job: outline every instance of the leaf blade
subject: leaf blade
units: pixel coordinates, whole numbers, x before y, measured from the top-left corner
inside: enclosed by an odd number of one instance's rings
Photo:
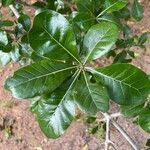
[[[32,29],[31,30],[29,33],[29,41],[32,48],[39,54],[52,59],[69,60],[73,58],[75,60],[79,62],[78,57],[78,50],[77,50],[75,38],[72,27],[71,26],[65,17],[58,13],[50,10],[48,12],[48,10],[42,12],[35,17]]]
[[[37,106],[34,106],[35,114],[37,115],[38,121],[42,130],[48,138],[57,138],[61,136],[69,126],[73,120],[75,116],[75,106],[73,95],[72,89],[73,91],[74,84],[80,73],[80,71],[77,71],[74,75],[69,81],[65,82],[57,89],[49,95],[44,97],[40,101]]]
[[[59,86],[67,77],[71,75],[71,70],[72,72],[75,68],[76,67],[65,63],[59,62],[51,62],[47,60],[44,60],[31,65],[21,68],[20,70],[16,71],[13,77],[7,79],[5,84],[5,88],[11,91],[15,98],[30,98],[37,95],[37,94],[41,94],[45,92],[51,92]]]
[[[128,64],[115,64],[109,66],[97,69],[97,71],[90,71],[92,72],[97,76],[97,80],[100,80],[107,88],[111,99],[117,103],[121,105],[129,105],[140,104],[144,102],[146,100],[150,90],[150,83],[147,75],[141,70],[137,68],[132,65]]]
[[[118,28],[115,24],[108,22],[102,22],[96,25],[92,26],[85,36],[83,44],[83,50],[85,54],[84,54],[86,58],[85,57],[84,63],[85,63],[89,60],[94,60],[106,54],[111,48],[115,43],[117,39],[118,35]]]
[[[90,75],[88,75],[88,73],[83,72],[81,75],[80,80],[77,81],[75,87],[75,95],[74,93],[75,100],[78,105],[81,109],[82,110],[87,113],[91,115],[94,115],[99,111],[107,112],[109,108],[109,96],[107,95],[107,91],[105,87],[100,84],[96,83],[92,83],[90,80]]]

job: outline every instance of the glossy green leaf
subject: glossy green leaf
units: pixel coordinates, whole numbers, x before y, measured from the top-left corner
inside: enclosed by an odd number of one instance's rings
[[[92,15],[88,13],[84,12],[79,12],[75,14],[75,16],[72,20],[73,25],[78,27],[79,28],[83,31],[87,31],[91,26],[95,24],[96,20],[96,18]]]
[[[5,31],[1,30],[0,31],[0,44],[2,44],[6,46],[8,43],[7,33]]]
[[[127,52],[124,50],[118,54],[117,55],[114,59],[113,63],[126,63]]]
[[[147,77],[148,75],[149,82],[150,80],[150,75],[148,73]]]
[[[91,75],[90,75],[87,73],[83,72],[83,73],[80,78],[76,83],[75,87],[74,91],[75,90],[74,94],[75,100],[81,109],[82,110],[87,113],[91,115],[95,115],[98,111],[107,112],[109,108],[109,96],[108,96],[106,88],[99,83],[95,82],[92,82]]]
[[[118,1],[114,0],[105,0],[105,9],[96,17],[98,18],[103,15],[107,13],[112,13],[113,12],[118,11],[126,6],[128,2],[127,0],[116,0]]]
[[[71,26],[68,22],[65,17],[58,13],[53,11],[47,11],[49,10],[42,12],[35,17],[32,29],[31,30],[29,33],[29,40],[30,44],[33,49],[34,50],[41,55],[52,59],[68,60],[73,59],[79,62],[78,57],[78,50],[77,50],[75,38],[72,27]]]
[[[14,0],[1,0],[2,4],[2,5],[7,6],[8,6],[14,2]]]
[[[100,22],[103,21],[110,22],[116,24],[119,28],[121,26],[120,22],[121,21],[112,14],[106,14],[104,15],[99,18],[96,19]]]
[[[146,146],[149,147],[150,147],[150,139],[147,139]]]
[[[14,73],[13,77],[7,79],[5,85],[6,89],[10,90],[15,98],[31,98],[37,95],[38,94],[42,94],[46,92],[51,92],[57,88],[68,76],[70,76],[75,67],[76,66],[71,66],[65,63],[57,62],[51,62],[48,60],[45,60],[41,61],[23,68],[22,68]]]
[[[102,22],[96,25],[92,26],[85,36],[83,46],[83,50],[85,57],[84,61],[87,62],[89,60],[94,60],[104,55],[109,51],[110,51],[112,47],[115,43],[117,39],[118,35],[118,28],[115,24],[108,22]]]
[[[131,17],[131,13],[129,8],[128,7],[124,7],[124,8],[118,11],[114,12],[115,17],[118,19],[125,19],[126,21],[130,19]]]
[[[105,3],[106,10],[104,10],[105,12],[110,13],[115,12],[113,11],[118,11],[127,5],[128,1],[129,0],[106,0]]]
[[[0,28],[3,27],[7,27],[15,25],[14,24],[14,22],[7,20],[2,20],[4,21],[0,21]]]
[[[97,71],[92,70],[95,75],[97,76],[97,80],[100,80],[107,88],[111,99],[117,103],[123,105],[131,105],[144,103],[144,102],[147,98],[150,91],[150,82],[146,74],[141,70],[129,64],[114,64],[116,65],[112,65],[105,67],[97,69]]]
[[[138,41],[138,44],[142,45],[143,44],[147,42],[148,38],[148,33],[146,32],[147,33],[143,33],[140,37]]]
[[[27,15],[21,15],[18,19],[18,21],[23,27],[26,31],[29,31],[31,26],[31,21],[29,16]]]
[[[132,16],[135,20],[140,21],[143,17],[144,13],[143,15],[144,12],[143,7],[138,0],[134,0],[134,3],[132,9]]]
[[[38,1],[34,3],[31,5],[38,9],[47,8],[47,6],[45,2]]]
[[[76,76],[61,85],[60,87],[50,94],[49,94],[38,101],[36,108],[34,108],[34,112],[37,116],[38,121],[41,128],[47,137],[52,138],[57,138],[64,133],[67,128],[68,128],[75,116],[75,105],[73,97],[73,91],[72,91],[77,78],[79,74],[76,75]]]
[[[71,96],[68,94],[64,99],[62,94],[55,92],[57,93],[52,93],[53,94],[49,97],[51,98],[41,100],[38,104],[39,106],[37,114],[37,118],[40,126],[45,135],[49,138],[57,138],[61,136],[70,125],[73,120],[75,116],[75,106],[73,100],[72,102],[72,98],[68,97]],[[56,94],[57,94],[59,95],[57,96]],[[55,96],[55,98],[52,97]],[[62,100],[63,97],[64,100]]]
[[[149,133],[150,133],[150,108],[148,107],[146,108],[145,109],[139,117],[139,124],[143,130],[144,130]]]
[[[19,52],[19,49],[16,47],[14,47],[10,53],[10,55],[11,59],[15,62],[19,61],[21,56]]]
[[[7,53],[0,51],[0,65],[4,66],[8,64],[11,60],[10,54],[8,53]]]
[[[141,114],[142,112],[143,110],[144,112],[144,104],[140,104],[142,105],[137,105],[125,106],[121,106],[121,113],[126,117],[135,117]]]
[[[87,1],[83,0],[77,0],[77,7],[79,12],[85,12],[83,13],[88,12],[90,14],[94,15],[95,10],[94,1],[96,0],[85,0]]]
[[[126,23],[123,27],[123,32],[124,38],[128,38],[130,33],[131,33],[131,29]]]

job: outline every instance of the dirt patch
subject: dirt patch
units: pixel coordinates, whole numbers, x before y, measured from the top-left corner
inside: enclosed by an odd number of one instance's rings
[[[0,130],[0,150],[104,150],[96,136],[89,135],[86,130],[87,128],[82,121],[74,122],[64,135],[60,138],[56,140],[48,139],[44,136],[35,120],[35,118],[28,109],[30,102],[28,101],[17,100],[13,98],[9,92],[5,90],[3,86],[5,79],[15,71],[19,67],[14,64],[10,64],[4,69],[3,67],[0,71],[0,118],[5,118],[9,116],[9,118],[13,118],[15,120],[11,126],[12,135],[9,139],[6,135],[6,130]],[[145,145],[146,140],[149,136],[143,130],[134,125],[130,119],[121,118],[118,119],[118,123],[123,126],[123,127],[128,133],[136,142],[141,148],[141,150],[146,150]],[[135,35],[145,31],[150,31],[150,21],[149,23],[150,15],[150,0],[144,0],[143,4],[145,8],[145,16],[143,20],[139,23],[133,25]],[[111,126],[111,138],[116,144],[118,148],[117,150],[133,150],[130,146],[123,138],[113,126]],[[134,61],[134,64],[138,66],[148,73],[150,74],[150,44],[147,44],[147,50],[146,54],[142,55]],[[100,66],[109,62],[103,61],[97,61],[97,65]],[[117,111],[118,107],[114,105],[111,111]],[[140,49],[136,49],[137,53],[141,51]]]

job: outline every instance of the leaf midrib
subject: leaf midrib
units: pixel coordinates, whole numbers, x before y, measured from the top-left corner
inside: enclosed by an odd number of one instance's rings
[[[26,81],[21,83],[14,86],[12,87],[14,88],[21,85],[34,80],[45,77],[46,76],[47,76],[61,72],[68,70],[70,70],[78,67],[76,66],[72,66],[74,67],[70,67],[63,69],[59,70],[49,73],[43,75],[37,76],[39,77],[35,77]]]
[[[90,68],[87,68],[87,69],[92,71],[93,72],[94,72],[99,75],[103,77],[105,77],[114,81],[118,82],[120,85],[123,84],[135,90],[141,95],[142,95],[139,91],[139,89],[135,89],[137,88],[130,86],[132,85],[125,83],[127,82],[122,82],[122,79],[121,81],[116,79],[117,78],[111,78],[111,77],[106,75],[101,72],[99,72]],[[121,85],[121,87],[122,87],[122,86]]]
[[[98,109],[93,97],[92,94],[91,90],[88,83],[87,78],[85,74],[85,71],[83,71],[83,73],[86,85],[87,85],[88,90],[90,94],[90,96],[92,99],[93,103],[94,103],[96,108]]]
[[[115,5],[120,2],[124,2],[125,4],[125,2],[121,0],[122,1],[118,1],[113,4],[101,12],[97,17],[98,18],[106,13],[109,9]]]
[[[84,63],[83,64],[85,65],[91,55],[95,48],[99,43],[100,42],[102,41],[102,40],[105,36],[111,29],[110,27],[108,30],[107,28],[107,30],[99,40],[99,42],[95,44],[93,47],[93,48],[85,59]]]
[[[93,96],[91,95],[93,95],[89,86],[86,75],[85,76],[85,71],[83,71],[83,73],[85,81],[86,84],[88,89],[93,102],[94,103],[96,108],[99,109],[97,106],[96,102],[94,100]],[[101,104],[105,104],[103,103],[101,102]]]
[[[66,48],[56,39],[51,35],[53,34],[51,34],[43,27],[42,26],[43,29],[50,37],[51,38],[61,47],[71,56],[80,64],[81,64],[79,60]]]
[[[48,123],[47,127],[50,125],[52,120],[53,116],[55,116],[55,114],[58,108],[60,108],[60,106],[64,100],[68,93],[71,89],[73,85],[77,79],[81,71],[81,70],[82,69],[78,70],[74,73],[73,77],[75,74],[76,76],[75,75],[74,79],[70,85],[64,96],[62,98],[58,105],[54,111],[55,112],[51,115],[49,116],[51,117]],[[76,74],[76,73],[77,73],[78,74]]]

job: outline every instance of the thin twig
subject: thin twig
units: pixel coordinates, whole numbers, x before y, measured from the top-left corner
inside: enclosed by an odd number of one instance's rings
[[[105,150],[108,150],[109,149],[110,137],[110,130],[109,132],[110,126],[109,127],[110,121],[110,117],[106,114],[104,112],[104,116],[106,119],[106,128],[105,141]]]
[[[117,113],[110,114],[110,118],[113,119],[114,117],[114,119],[122,116],[123,115],[119,112]],[[106,118],[105,117],[101,119],[97,119],[97,121],[102,122],[106,122]],[[104,115],[104,114],[103,113],[103,115]]]
[[[16,17],[17,18],[21,17],[20,16],[19,12],[17,10],[13,5],[9,5],[9,7],[13,13]]]
[[[119,131],[130,144],[134,149],[135,150],[141,150],[139,148],[131,138],[126,132],[126,130],[125,132],[123,128],[122,130],[122,128],[117,122],[112,119],[111,122],[115,128]]]
[[[119,117],[120,115],[121,117],[121,113],[110,114],[106,113],[102,113],[104,116],[104,118],[100,120],[97,121],[105,121],[106,123],[106,131],[105,144],[104,142],[105,146],[105,150],[108,150],[109,149],[109,145],[111,145],[115,150],[116,148],[114,144],[110,139],[110,123],[112,123],[112,124],[122,135],[130,144],[134,149],[135,150],[140,150],[138,146],[136,144],[126,132],[114,119],[115,118]]]
[[[116,149],[115,145],[110,139],[110,126],[111,116],[106,113],[103,113],[104,116],[106,120],[106,130],[105,141],[104,145],[105,143],[105,150],[109,150],[109,146],[111,146],[115,149]],[[116,116],[115,114],[114,116]]]

